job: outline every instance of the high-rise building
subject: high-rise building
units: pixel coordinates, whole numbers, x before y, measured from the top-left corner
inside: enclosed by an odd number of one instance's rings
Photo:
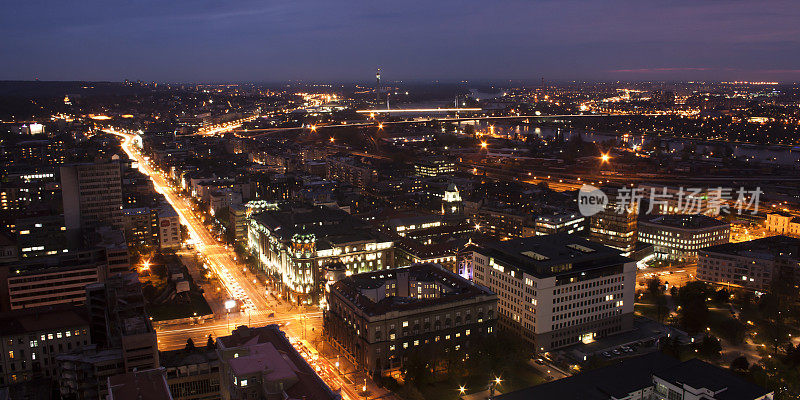
[[[161,352],[159,357],[161,365],[165,370],[168,384],[174,400],[211,400],[220,398],[220,372],[218,356],[214,348],[202,347],[190,348]]]
[[[613,196],[609,196],[609,201],[604,209],[590,218],[590,240],[618,249],[626,253],[630,253],[635,249],[637,238],[637,230],[638,204],[630,205],[625,205],[618,199]]]
[[[464,257],[466,277],[471,274],[475,283],[485,286],[498,295],[498,308],[501,324],[519,333],[528,341],[534,343],[538,351],[548,351],[581,342],[588,343],[598,338],[632,329],[636,268],[635,261],[621,255],[618,250],[570,235],[545,235],[506,241],[496,241],[468,247],[472,257]]]
[[[117,229],[123,229],[121,177],[120,166],[118,162],[102,162],[64,165],[60,168],[65,225],[67,230],[91,228],[107,225]]]

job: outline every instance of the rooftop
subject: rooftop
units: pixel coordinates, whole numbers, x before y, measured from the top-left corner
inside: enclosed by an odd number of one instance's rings
[[[416,264],[408,267],[364,273],[347,277],[333,284],[330,289],[332,293],[338,293],[348,299],[357,307],[369,315],[380,315],[392,311],[406,311],[437,305],[442,305],[482,295],[494,296],[488,289],[476,285],[460,276],[445,270],[437,265],[428,263],[424,264]],[[398,281],[401,274],[407,274],[407,281],[435,282],[442,285],[445,291],[435,298],[425,298],[393,296],[384,297],[377,301],[364,294],[365,291],[383,286],[388,281]]]
[[[108,378],[109,395],[108,400],[139,400],[143,399],[154,400],[173,400],[162,369],[151,369],[112,376]]]
[[[691,359],[678,365],[657,371],[654,375],[678,386],[687,385],[695,389],[706,388],[718,393],[713,398],[720,400],[750,400],[758,398],[770,393],[770,391],[747,381],[720,367],[702,361],[698,359]]]
[[[631,258],[623,257],[618,250],[571,235],[561,234],[530,237],[506,241],[491,241],[472,246],[472,249],[482,254],[517,267],[534,276],[545,277],[603,268],[630,262]],[[569,268],[555,273],[554,268],[568,264]]]
[[[89,321],[84,307],[77,307],[66,304],[63,305],[40,307],[32,309],[26,309],[13,311],[0,314],[0,335],[5,336],[35,332],[57,330],[69,327],[75,327],[84,326],[88,327]]]
[[[661,370],[679,365],[679,361],[659,352],[656,352],[624,360],[615,364],[581,373],[554,381],[497,396],[497,400],[559,399],[564,400],[608,400],[612,395],[616,398],[622,398],[633,392],[652,385],[652,375],[654,371]]]
[[[644,216],[638,223],[658,225],[669,227],[687,229],[700,229],[727,226],[730,224],[708,216],[699,214],[683,215],[680,214],[676,215],[668,215]]]
[[[729,243],[708,247],[700,250],[700,253],[720,253],[732,255],[747,256],[752,256],[763,259],[772,258],[777,255],[789,258],[800,258],[800,238],[796,238],[779,235],[749,241],[734,243]]]
[[[270,343],[283,359],[290,363],[297,375],[299,382],[284,390],[288,397],[294,399],[319,400],[338,400],[342,397],[331,390],[292,345],[284,332],[275,324],[257,328],[250,328],[246,326],[240,326],[235,329],[230,336],[218,337],[217,344],[220,349],[228,349],[240,347],[252,348],[261,344]]]

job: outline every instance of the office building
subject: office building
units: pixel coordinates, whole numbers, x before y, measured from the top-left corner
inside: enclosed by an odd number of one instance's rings
[[[90,343],[89,322],[84,308],[64,305],[0,313],[0,336],[2,352],[0,358],[2,369],[0,369],[0,386],[10,385],[42,378],[55,379],[58,375],[57,355]]]
[[[604,210],[590,217],[589,234],[590,232],[589,240],[618,249],[627,254],[633,251],[636,245],[637,233],[638,203],[633,205],[625,204],[613,196],[609,196],[609,201]]]
[[[800,239],[786,236],[773,236],[744,242],[723,244],[702,249],[698,251],[697,269],[697,279],[711,283],[725,285],[763,292],[769,292],[775,282],[785,277],[786,281],[795,282],[800,281]]]
[[[61,177],[62,196],[66,229],[70,230],[92,228],[105,225],[118,229],[123,229],[122,205],[121,172],[119,162],[106,162],[104,163],[94,163],[62,165],[60,169]]]
[[[113,274],[129,271],[130,265],[128,253],[125,244],[97,240],[98,247],[82,250],[77,250],[56,256],[38,257],[0,265],[0,310],[4,311],[43,306],[69,303],[82,304],[86,298],[85,287],[90,284],[103,281]]]
[[[159,211],[158,209],[158,231],[159,246],[162,250],[171,249],[179,249],[182,243],[179,217],[176,211],[169,205],[163,205]]]
[[[619,250],[570,235],[546,235],[507,241],[499,241],[473,245],[466,249],[473,254],[463,259],[468,262],[466,275],[471,275],[474,282],[487,287],[498,295],[498,309],[501,323],[535,344],[537,351],[548,351],[581,342],[587,343],[599,338],[632,329],[636,270],[635,261],[621,255]]]
[[[62,215],[38,215],[33,216],[18,218],[14,220],[14,226],[13,230],[16,234],[16,240],[19,247],[20,257],[24,259],[45,256],[50,256],[62,254],[68,252],[67,238],[65,234],[65,230],[64,219]]]
[[[260,267],[271,275],[279,277],[278,285],[292,302],[309,303],[318,301],[324,281],[322,274],[322,266],[333,261],[340,261],[346,265],[349,274],[391,268],[394,264],[393,242],[380,233],[374,231],[365,223],[341,210],[324,207],[299,207],[276,211],[268,211],[255,215],[250,221],[248,228],[248,249],[255,255]]]
[[[585,229],[585,219],[582,215],[573,213],[555,213],[557,214],[543,215],[538,216],[535,221],[535,234],[538,236],[556,234],[566,234],[583,233]]]
[[[436,177],[436,176],[453,174],[455,171],[455,163],[451,160],[440,158],[431,158],[418,161],[414,165],[414,171],[416,175],[427,177]]]
[[[620,361],[614,364],[583,372],[558,380],[496,396],[496,400],[563,399],[609,400],[627,400],[642,399],[665,400],[679,399],[686,400],[772,400],[774,396],[773,392],[752,383],[726,370],[695,358],[684,362],[672,358],[659,352],[655,352]]]
[[[228,336],[217,338],[217,352],[220,363],[220,377],[221,399],[226,400],[263,399],[341,400],[340,388],[333,390],[325,383],[297,350],[277,325],[270,325],[258,328],[250,328],[246,326],[239,326]]]
[[[696,260],[698,250],[711,246],[728,243],[730,238],[730,224],[705,215],[697,214],[680,214],[678,215],[668,215],[646,216],[638,221],[638,242],[646,244],[652,244],[655,257],[659,259],[686,262]]]
[[[497,296],[488,290],[434,264],[417,264],[409,267],[352,275],[332,284],[327,295],[327,305],[324,312],[324,328],[331,344],[345,353],[361,367],[374,375],[381,375],[400,368],[412,352],[424,352],[436,349],[469,354],[469,345],[479,338],[493,333],[496,314]]]

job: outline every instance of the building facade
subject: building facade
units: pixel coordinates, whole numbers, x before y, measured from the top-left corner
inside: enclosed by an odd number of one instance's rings
[[[433,354],[438,351],[450,351],[468,354],[470,344],[477,339],[493,334],[497,296],[488,290],[434,264],[418,264],[408,267],[349,276],[331,285],[327,297],[324,315],[324,331],[330,343],[347,354],[350,359],[373,375],[381,375],[400,368],[413,352]]]
[[[638,220],[638,242],[648,244],[652,244],[655,257],[661,259],[685,262],[696,260],[698,250],[711,246],[728,243],[730,238],[730,224],[705,215],[696,214],[692,215],[660,215]]]
[[[559,213],[555,214],[538,216],[535,221],[535,234],[538,236],[556,234],[563,234],[583,233],[585,229],[585,219],[581,214],[567,213]]]
[[[325,281],[322,272],[322,266],[340,260],[346,267],[349,274],[386,269],[394,266],[394,253],[393,242],[384,235],[372,230],[367,224],[341,210],[325,207],[301,207],[284,210],[263,212],[251,218],[248,227],[248,248],[256,258],[260,267],[272,277],[275,283],[292,301],[307,304],[318,301]]]
[[[66,230],[70,230],[82,228],[90,228],[107,225],[117,229],[123,229],[121,177],[121,170],[118,162],[108,162],[106,163],[95,163],[64,165],[60,167],[63,206]]]
[[[498,309],[501,323],[507,328],[520,333],[528,341],[534,343],[538,351],[548,351],[581,342],[588,343],[598,338],[632,329],[636,270],[635,261],[621,255],[618,250],[569,235],[546,235],[514,240],[485,243],[467,248],[471,255],[463,257],[465,275],[471,275],[474,282],[487,287],[498,295]]]
[[[58,375],[57,355],[90,343],[89,322],[84,308],[63,305],[59,306],[15,311],[0,314],[0,336],[2,351],[0,355],[2,366],[0,373],[0,387],[41,378],[56,379]]]
[[[697,279],[711,283],[739,287],[755,291],[768,292],[776,281],[783,277],[787,277],[786,281],[800,282],[800,239],[786,236],[773,236],[744,242],[723,244],[706,248],[698,251],[697,270]]]

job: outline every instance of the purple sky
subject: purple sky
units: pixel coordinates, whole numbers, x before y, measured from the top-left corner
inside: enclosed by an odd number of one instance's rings
[[[246,1],[230,0],[48,1],[3,1],[0,5],[0,79],[84,80],[229,81],[283,81],[292,79],[326,81],[372,80],[376,66],[383,67],[385,80],[538,79],[542,76],[549,80],[763,80],[800,81],[800,1],[794,0],[526,0],[430,0],[424,1],[336,0]]]

